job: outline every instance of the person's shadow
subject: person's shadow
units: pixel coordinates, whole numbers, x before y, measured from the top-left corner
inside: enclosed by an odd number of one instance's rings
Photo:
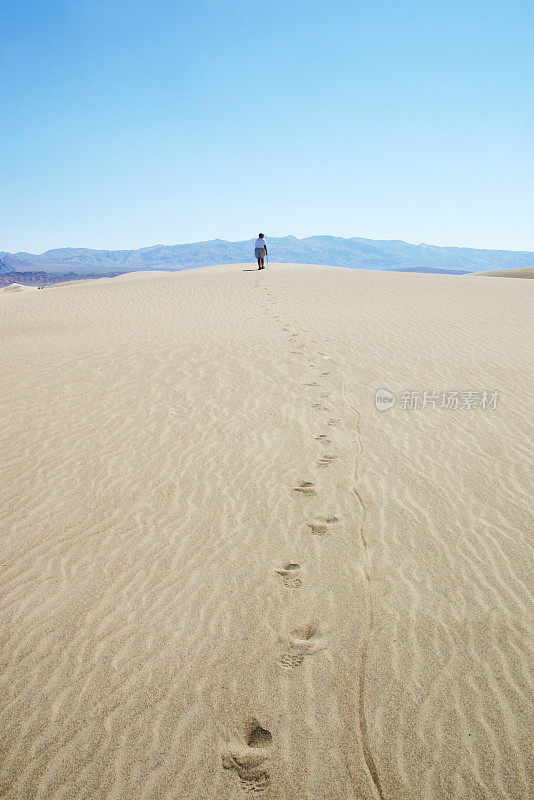
[[[258,271],[258,268],[246,268],[248,269],[244,269],[243,271]]]

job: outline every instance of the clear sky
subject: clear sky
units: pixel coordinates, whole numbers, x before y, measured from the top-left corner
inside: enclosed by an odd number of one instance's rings
[[[0,4],[0,250],[37,252],[64,246],[124,249],[211,239],[249,239],[262,229],[267,236],[328,234],[479,247],[534,250],[534,3],[530,0],[386,0],[262,2],[258,0],[165,2],[158,0],[11,0]]]

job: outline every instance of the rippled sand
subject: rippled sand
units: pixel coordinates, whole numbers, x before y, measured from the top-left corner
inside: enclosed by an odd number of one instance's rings
[[[532,468],[532,362],[529,350],[533,292],[530,281],[358,271],[298,265],[275,265],[261,273],[238,265],[173,274],[137,275],[4,295],[1,299],[2,533],[0,712],[0,796],[52,800],[237,800],[255,792],[271,800],[523,800],[532,796],[529,758],[533,661],[529,479]],[[488,392],[499,391],[496,408],[440,408],[441,391]],[[434,391],[439,400],[409,410],[401,393]],[[374,392],[385,388],[397,396],[395,407],[377,412]]]

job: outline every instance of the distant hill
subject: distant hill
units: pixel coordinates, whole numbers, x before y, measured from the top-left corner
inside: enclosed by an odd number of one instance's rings
[[[501,269],[534,267],[534,253],[523,251],[489,250],[449,247],[440,247],[424,244],[415,245],[396,240],[384,241],[360,238],[345,238],[329,236],[315,236],[299,239],[293,236],[278,238],[268,238],[269,255],[272,261],[283,262],[309,263],[362,269],[457,273],[476,272]],[[231,242],[217,239],[210,241],[169,246],[160,245],[134,250],[95,250],[79,248],[67,248],[51,250],[39,255],[22,252],[14,254],[0,251],[0,273],[17,272],[75,273],[76,277],[143,270],[179,270],[203,266],[254,261],[253,250],[254,239],[238,242]]]

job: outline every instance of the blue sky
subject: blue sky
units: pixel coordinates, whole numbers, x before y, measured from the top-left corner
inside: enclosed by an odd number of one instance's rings
[[[534,250],[534,3],[463,0],[367,0],[363,2],[280,2],[193,0],[187,2],[10,0],[0,10],[0,126],[0,250],[40,252],[53,247],[72,246],[117,249],[218,238],[249,239],[261,229],[270,236],[328,234],[479,247]]]

